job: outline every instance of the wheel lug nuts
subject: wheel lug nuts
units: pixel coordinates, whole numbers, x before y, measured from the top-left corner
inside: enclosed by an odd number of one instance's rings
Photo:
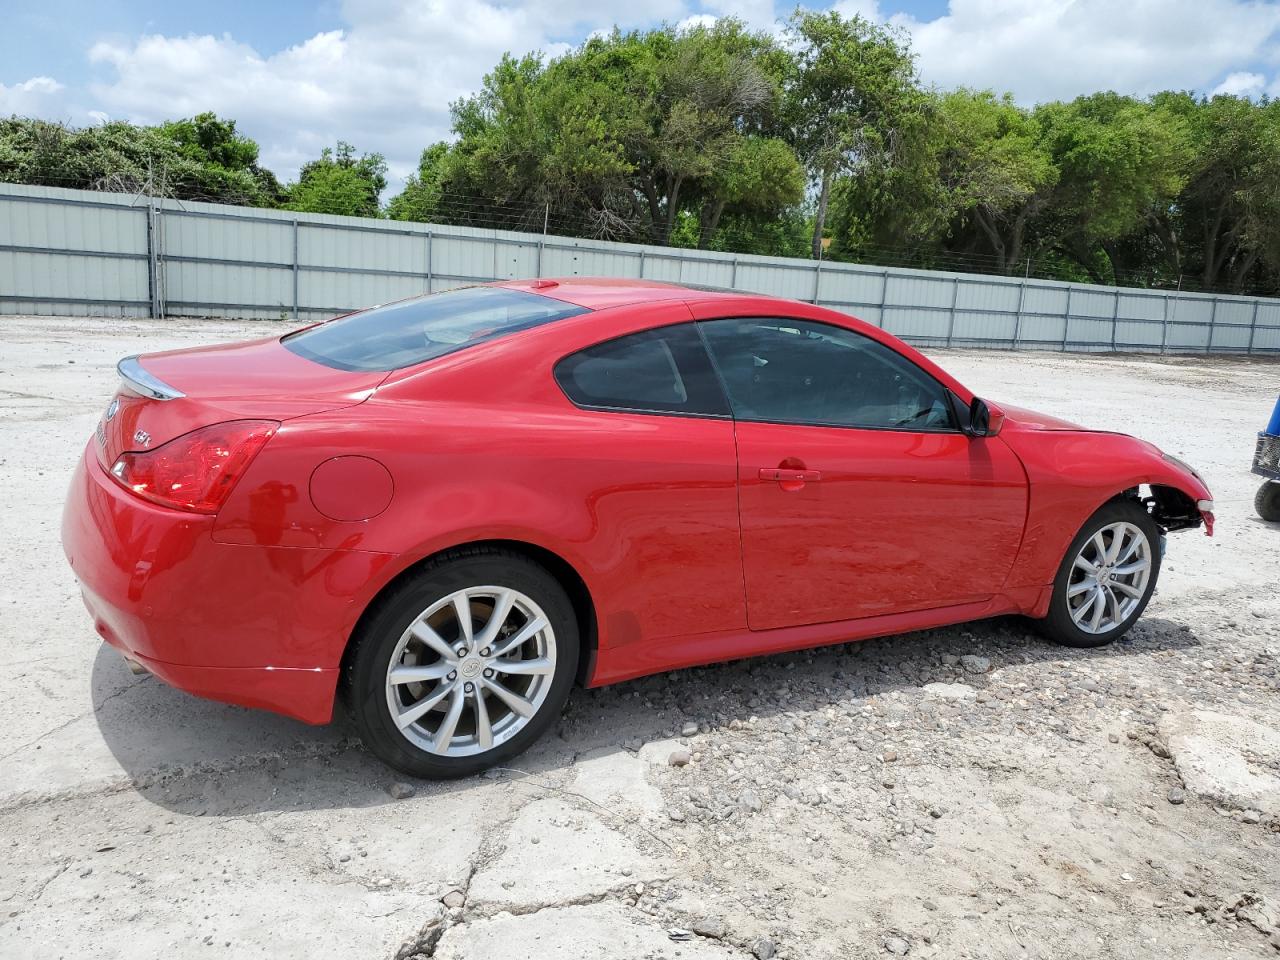
[[[461,658],[466,656],[468,652],[467,648],[464,646],[459,646],[455,651],[457,656]]]
[[[457,675],[456,671],[451,671],[447,676],[448,681],[456,681]]]
[[[493,678],[495,671],[492,669],[485,669],[482,675],[486,678]]]
[[[466,683],[464,688],[466,693],[472,693],[474,690],[474,684],[470,682]]]
[[[483,657],[487,657],[491,655],[491,649],[487,647],[480,651],[480,655]]]

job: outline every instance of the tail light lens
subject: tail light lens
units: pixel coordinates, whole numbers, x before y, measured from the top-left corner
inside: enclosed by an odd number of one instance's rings
[[[139,497],[166,507],[202,514],[216,513],[256,455],[279,427],[278,422],[261,420],[238,420],[211,425],[183,435],[149,451],[128,451],[121,454],[110,470],[111,477]]]

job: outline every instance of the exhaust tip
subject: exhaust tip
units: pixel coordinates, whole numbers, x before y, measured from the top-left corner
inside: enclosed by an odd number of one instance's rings
[[[135,675],[144,675],[149,673],[149,670],[141,663],[135,659],[125,656],[124,659],[130,670]]]

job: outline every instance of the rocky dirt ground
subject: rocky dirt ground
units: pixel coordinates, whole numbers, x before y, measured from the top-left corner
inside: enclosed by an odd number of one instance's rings
[[[1251,446],[1280,388],[1280,363],[1226,359],[933,352],[977,392],[1101,427],[1138,433],[1200,467],[1218,498],[1219,535],[1172,535],[1161,587],[1144,620],[1125,642],[1094,652],[1048,646],[1018,620],[1003,620],[696,670],[576,694],[555,733],[512,768],[451,784],[404,783],[363,753],[344,721],[324,729],[194,699],[132,674],[96,639],[58,545],[58,512],[72,465],[113,387],[112,363],[125,353],[233,339],[278,328],[266,323],[0,318],[0,804],[0,957],[525,958],[1014,958],[1280,957],[1280,530],[1252,516]]]

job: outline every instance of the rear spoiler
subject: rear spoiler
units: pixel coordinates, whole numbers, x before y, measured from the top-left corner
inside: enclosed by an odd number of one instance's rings
[[[124,358],[117,365],[117,370],[126,388],[144,397],[164,401],[183,398],[185,394],[156,377],[144,369],[137,355]]]

